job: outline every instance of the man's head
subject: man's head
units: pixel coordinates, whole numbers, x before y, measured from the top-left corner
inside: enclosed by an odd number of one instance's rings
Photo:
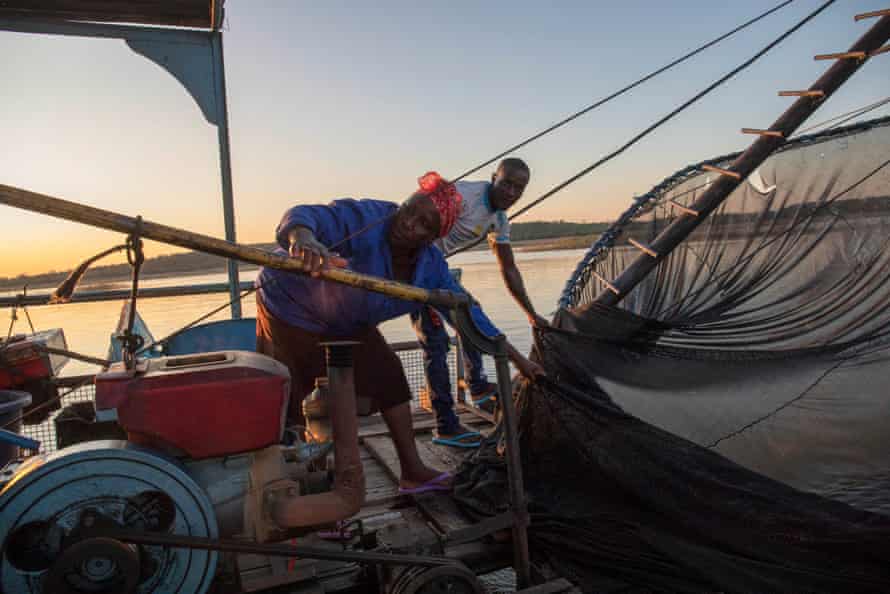
[[[420,189],[401,205],[394,217],[389,232],[389,239],[392,247],[401,250],[414,250],[431,243],[437,238],[446,235],[450,230],[460,212],[462,197],[453,184],[443,179],[436,173],[431,172],[419,179]]]
[[[490,203],[496,210],[507,210],[520,199],[530,179],[530,169],[524,161],[518,158],[507,158],[501,162],[492,177],[492,184],[489,194]]]

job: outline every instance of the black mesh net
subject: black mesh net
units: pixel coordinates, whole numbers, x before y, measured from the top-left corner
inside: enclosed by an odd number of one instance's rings
[[[547,560],[588,591],[877,592],[890,591],[890,391],[890,308],[890,121],[883,120],[794,142],[769,160],[617,307],[598,306],[595,299],[640,251],[625,239],[647,244],[704,191],[717,174],[690,166],[641,197],[585,258],[569,284],[556,322],[560,329],[536,336],[536,354],[547,368],[549,380],[517,389],[525,477],[534,516],[530,532],[534,558]],[[505,499],[503,468],[491,441],[461,470],[455,494],[473,512],[484,516],[500,510]],[[732,155],[713,162],[726,165]]]

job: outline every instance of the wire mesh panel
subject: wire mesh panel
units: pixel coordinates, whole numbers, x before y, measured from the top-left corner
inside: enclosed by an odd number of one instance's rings
[[[59,386],[59,390],[61,409],[51,413],[45,421],[39,424],[22,426],[22,433],[26,436],[39,441],[41,445],[41,453],[56,451],[56,439],[55,420],[65,407],[77,402],[87,402],[95,400],[95,387],[93,381],[93,376],[82,376],[74,378],[63,378]]]
[[[429,391],[424,372],[424,353],[417,343],[402,343],[393,346],[400,358],[412,393],[412,400],[411,405],[413,410],[422,409],[431,410],[432,408]],[[452,393],[456,391],[460,375],[458,371],[456,349],[453,345],[447,356]]]

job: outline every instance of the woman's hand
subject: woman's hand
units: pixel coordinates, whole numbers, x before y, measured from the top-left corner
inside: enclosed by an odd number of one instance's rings
[[[305,270],[313,277],[318,277],[322,270],[330,266],[343,267],[347,266],[347,261],[334,252],[329,251],[315,236],[311,230],[305,227],[298,226],[289,232],[290,245],[289,252],[291,257],[300,260]]]

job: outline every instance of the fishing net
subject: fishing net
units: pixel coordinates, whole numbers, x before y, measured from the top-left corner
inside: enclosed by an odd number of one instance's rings
[[[547,561],[587,591],[890,592],[890,330],[890,118],[793,141],[754,172],[703,224],[616,307],[599,306],[595,299],[640,252],[627,238],[647,245],[716,178],[699,164],[686,168],[638,199],[586,255],[565,288],[555,330],[536,335],[535,355],[547,367],[549,380],[517,388],[524,473],[533,519],[530,534],[534,559]],[[471,513],[485,516],[502,510],[505,498],[504,472],[495,437],[462,468],[454,493]],[[725,168],[735,154],[708,162]]]

